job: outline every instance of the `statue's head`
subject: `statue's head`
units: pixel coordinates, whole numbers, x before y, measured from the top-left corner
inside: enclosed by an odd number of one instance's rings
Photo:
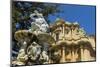
[[[34,10],[34,13],[38,14],[38,11],[36,10]]]
[[[33,42],[32,45],[34,46],[39,45],[35,42]]]

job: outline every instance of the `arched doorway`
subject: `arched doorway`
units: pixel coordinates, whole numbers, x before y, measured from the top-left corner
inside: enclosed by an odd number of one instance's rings
[[[96,53],[94,49],[93,51],[93,47],[92,47],[90,42],[84,42],[82,41],[78,43],[80,47],[78,53],[80,62],[81,61],[88,61],[95,60],[95,54],[96,56],[95,52]]]

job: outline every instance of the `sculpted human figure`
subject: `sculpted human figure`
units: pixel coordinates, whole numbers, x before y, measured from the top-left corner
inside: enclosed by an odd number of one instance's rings
[[[40,61],[44,64],[48,64],[49,62],[49,57],[47,53],[47,51],[42,51],[41,55],[40,56]]]
[[[31,59],[31,60],[35,61],[39,56],[41,52],[41,46],[38,46],[40,45],[35,42],[34,42],[28,47],[27,51],[28,55]]]
[[[83,28],[80,28],[79,31],[80,36],[82,37],[86,35],[86,33]]]
[[[35,10],[33,14],[30,15],[30,16],[33,21],[31,24],[31,27],[32,31],[36,31],[37,30],[43,32],[47,32],[49,26],[45,20],[42,14],[40,12],[39,14],[37,10]]]
[[[25,54],[25,50],[24,49],[20,49],[17,57],[16,61],[14,61],[14,65],[25,65],[27,60],[28,60],[28,55]]]

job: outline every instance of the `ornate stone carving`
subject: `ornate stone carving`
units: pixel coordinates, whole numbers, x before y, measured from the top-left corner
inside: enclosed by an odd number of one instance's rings
[[[43,32],[47,32],[47,31],[49,27],[42,14],[40,12],[39,14],[37,10],[35,10],[33,14],[30,15],[30,16],[33,21],[31,24],[31,29],[30,29],[32,32],[37,31]]]

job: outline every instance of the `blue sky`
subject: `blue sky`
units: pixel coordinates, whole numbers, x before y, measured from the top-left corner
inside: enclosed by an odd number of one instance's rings
[[[56,13],[54,17],[54,15],[49,15],[48,19],[52,22],[54,22],[55,21],[57,17],[59,17],[65,20],[66,21],[72,22],[72,23],[77,21],[80,25],[80,27],[83,27],[87,34],[94,34],[95,36],[95,25],[96,21],[95,14],[96,11],[95,6],[88,6],[74,5],[70,4],[64,5],[66,4],[60,4],[59,9],[64,12],[59,13]]]

